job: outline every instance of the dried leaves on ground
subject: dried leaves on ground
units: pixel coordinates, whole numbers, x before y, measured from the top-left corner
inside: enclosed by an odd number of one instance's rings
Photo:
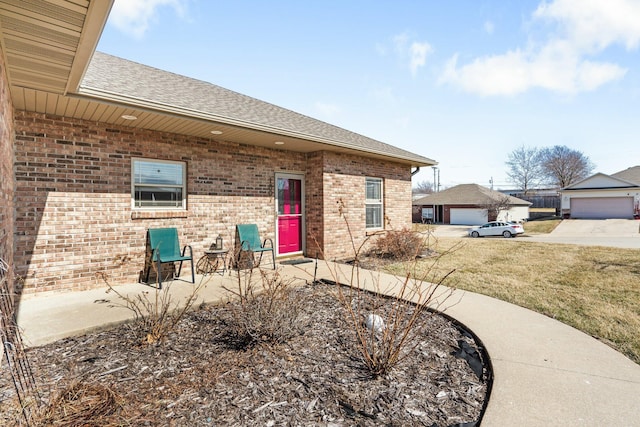
[[[151,345],[141,344],[134,324],[123,325],[109,330],[68,339],[30,350],[28,354],[50,416],[64,412],[70,396],[80,396],[100,405],[95,410],[100,420],[85,419],[75,424],[54,423],[50,418],[48,425],[165,425],[173,426],[216,425],[372,426],[383,425],[412,426],[473,426],[480,418],[487,395],[487,379],[490,375],[482,357],[482,350],[469,334],[443,316],[425,313],[429,318],[421,324],[420,340],[407,357],[385,376],[372,377],[362,365],[353,332],[348,326],[343,308],[336,302],[334,285],[311,284],[296,290],[299,300],[306,302],[300,318],[303,333],[277,345],[260,344],[248,347],[233,335],[233,303],[202,307],[185,316],[165,341]],[[17,420],[9,381],[3,376],[0,385],[0,424],[10,425]]]

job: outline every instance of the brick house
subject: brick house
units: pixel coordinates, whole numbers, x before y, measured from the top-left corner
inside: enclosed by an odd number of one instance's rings
[[[235,223],[257,223],[262,235],[274,239],[277,258],[302,255],[337,259],[349,256],[351,246],[339,207],[341,201],[356,243],[385,228],[411,225],[411,174],[418,168],[435,164],[433,160],[208,83],[178,75],[94,51],[113,1],[58,1],[53,3],[44,1],[0,3],[0,257],[13,266],[13,273],[22,279],[15,283],[16,290],[23,293],[86,289],[102,286],[95,273],[106,272],[114,284],[134,282],[143,268],[146,230],[155,227],[177,227],[181,242],[191,244],[196,258],[221,234],[227,247],[232,244]]]
[[[413,220],[418,223],[424,219],[437,223],[465,225],[477,225],[492,221],[522,221],[528,219],[530,202],[498,192],[477,184],[461,184],[413,201]]]

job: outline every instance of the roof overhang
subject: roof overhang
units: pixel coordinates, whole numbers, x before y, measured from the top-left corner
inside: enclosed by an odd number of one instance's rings
[[[306,153],[326,150],[350,154],[364,155],[368,157],[394,161],[416,167],[436,165],[438,163],[427,158],[423,163],[414,158],[395,155],[370,149],[366,151],[346,143],[277,127],[238,120],[226,117],[218,116],[205,112],[152,102],[147,100],[131,98],[118,94],[81,87],[78,93],[70,96],[74,104],[82,107],[73,109],[77,111],[91,111],[91,115],[82,114],[83,118],[129,126],[136,128],[150,129],[188,135],[207,140],[213,137],[211,131],[222,132],[213,139]],[[128,121],[122,118],[123,114],[136,117],[136,121]]]
[[[77,90],[102,32],[114,0],[57,0],[41,1],[3,0],[0,4],[0,40],[8,81],[12,96],[20,95],[22,88],[38,92],[63,95]]]
[[[0,42],[14,109],[19,110],[100,122],[121,126],[187,135],[207,140],[212,139],[300,152],[328,151],[355,154],[393,161],[413,167],[430,166],[438,163],[422,156],[400,155],[364,149],[341,142],[259,124],[243,122],[170,105],[164,105],[80,86],[105,25],[114,0],[49,0],[45,1],[1,0],[0,5]],[[129,121],[122,116],[135,116],[137,120]],[[212,131],[222,132],[215,135]]]

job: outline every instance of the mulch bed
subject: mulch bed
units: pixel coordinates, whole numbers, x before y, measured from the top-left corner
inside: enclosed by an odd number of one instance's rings
[[[353,331],[346,320],[345,311],[333,295],[337,286],[315,283],[297,289],[297,300],[302,302],[301,333],[280,344],[259,344],[246,346],[230,333],[234,309],[233,303],[202,307],[187,314],[165,341],[152,345],[140,343],[144,333],[134,324],[127,324],[105,331],[63,340],[27,351],[45,406],[49,405],[49,415],[64,409],[64,396],[73,401],[85,387],[95,397],[82,404],[85,414],[82,422],[56,423],[50,418],[47,425],[251,426],[255,425],[270,426],[473,426],[479,423],[487,397],[489,372],[480,347],[470,334],[445,317],[425,312],[416,347],[389,373],[375,378],[363,367]],[[3,366],[0,382],[0,425],[14,425],[16,421],[13,387]],[[105,395],[112,407],[92,414],[85,407],[93,403],[104,406]],[[481,365],[470,363],[469,354],[480,355]]]

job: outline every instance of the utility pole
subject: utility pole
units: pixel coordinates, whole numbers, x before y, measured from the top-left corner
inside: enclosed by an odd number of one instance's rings
[[[440,190],[440,169],[438,169],[438,175],[437,182],[438,180],[437,188],[437,192],[441,191]]]
[[[434,166],[432,166],[433,172],[434,172],[433,185],[433,191],[434,193],[438,191],[438,187],[439,187],[436,180],[436,172],[438,169],[438,167]]]

